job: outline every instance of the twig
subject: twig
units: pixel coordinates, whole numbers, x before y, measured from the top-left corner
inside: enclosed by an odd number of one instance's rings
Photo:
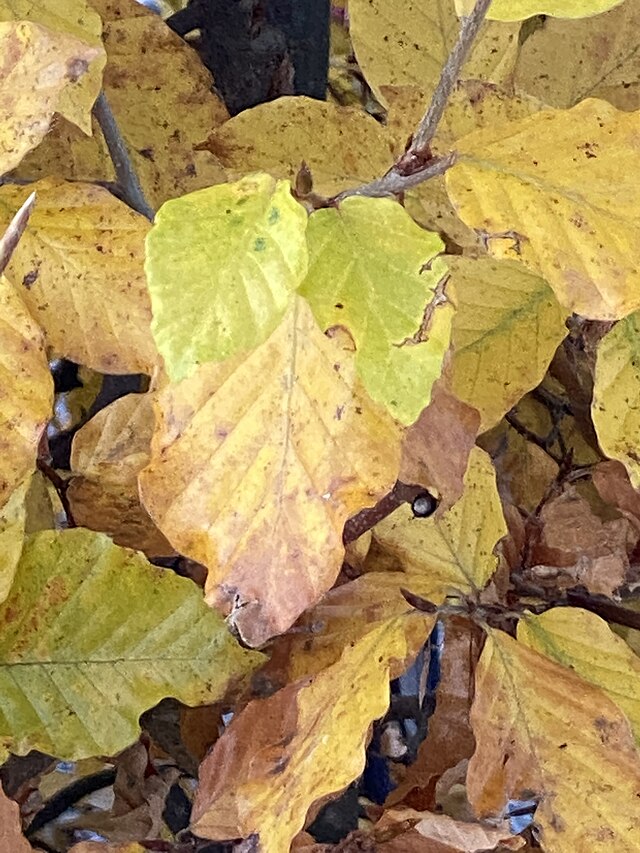
[[[154,217],[154,212],[148,203],[145,197],[126,145],[105,95],[102,91],[94,105],[93,111],[101,129],[114,166],[118,183],[122,192],[123,198],[128,205],[151,221]]]
[[[45,460],[39,457],[37,460],[37,468],[52,484],[55,489],[65,514],[68,528],[74,528],[76,525],[71,508],[67,493],[69,482],[63,479],[51,465]]]
[[[113,785],[116,777],[116,768],[109,768],[79,779],[59,791],[46,801],[42,808],[34,817],[25,831],[26,838],[31,839],[41,829],[75,804],[81,799],[89,794],[107,787]]]
[[[408,149],[384,176],[361,186],[346,190],[331,199],[330,203],[334,205],[351,196],[385,197],[397,195],[447,171],[455,163],[455,151],[435,159],[429,148],[466,58],[487,13],[491,0],[477,0],[470,15],[462,19],[457,39],[447,59],[428,108],[419,124]]]
[[[462,20],[457,40],[451,51],[443,68],[431,102],[417,130],[406,156],[412,154],[419,155],[426,151],[434,136],[454,87],[457,82],[462,67],[487,13],[491,0],[477,0],[470,15]]]
[[[13,217],[4,234],[0,240],[0,275],[4,272],[20,239],[24,232],[35,203],[36,197],[36,193],[32,192],[17,212]]]

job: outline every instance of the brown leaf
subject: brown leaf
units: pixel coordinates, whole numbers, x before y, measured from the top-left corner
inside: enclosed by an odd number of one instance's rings
[[[407,483],[415,483],[437,492],[442,499],[437,512],[442,513],[456,502],[462,494],[465,474],[471,449],[474,445],[480,422],[480,416],[476,409],[459,400],[447,390],[441,379],[433,386],[430,404],[423,410],[418,419],[409,429],[405,438],[399,479]]]
[[[32,848],[22,833],[19,807],[17,803],[7,797],[0,787],[0,850],[4,853],[32,853]]]
[[[507,826],[497,827],[487,824],[457,821],[446,815],[415,811],[411,809],[401,809],[386,811],[375,827],[375,833],[381,840],[376,849],[388,853],[487,853],[498,848],[513,850],[518,850],[524,846],[524,840],[512,834]],[[399,833],[389,841],[384,840],[386,834],[394,830],[394,824],[398,826]]]

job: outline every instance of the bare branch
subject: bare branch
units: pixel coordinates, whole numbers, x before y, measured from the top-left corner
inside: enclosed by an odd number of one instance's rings
[[[476,0],[474,8],[469,16],[462,19],[458,37],[442,70],[440,78],[427,111],[420,123],[409,150],[407,154],[419,155],[426,151],[434,136],[452,92],[459,78],[460,72],[487,13],[491,0]]]
[[[474,8],[469,16],[462,19],[458,36],[445,64],[428,108],[421,121],[407,150],[384,176],[364,185],[344,191],[330,200],[333,205],[350,196],[380,197],[397,195],[445,172],[455,161],[455,152],[434,159],[429,147],[460,74],[461,69],[486,15],[492,0],[476,0]]]
[[[0,240],[0,275],[4,272],[19,241],[23,234],[34,206],[36,198],[36,193],[32,192],[17,212],[13,217],[4,234]]]
[[[154,212],[148,203],[145,197],[126,145],[105,95],[102,91],[96,100],[93,110],[95,116],[100,126],[115,169],[117,181],[124,200],[130,207],[143,215],[152,222],[154,217]]]

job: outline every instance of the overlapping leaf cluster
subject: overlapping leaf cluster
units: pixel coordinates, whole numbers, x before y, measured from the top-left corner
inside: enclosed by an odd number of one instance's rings
[[[527,800],[536,811],[530,832],[547,852],[640,849],[640,670],[636,590],[640,546],[640,283],[637,254],[640,79],[636,45],[638,2],[495,0],[430,145],[431,158],[454,152],[446,173],[382,198],[363,188],[404,155],[470,5],[449,0],[349,0],[348,40],[382,122],[358,105],[287,96],[229,118],[196,54],[158,18],[131,0],[1,1],[0,225],[4,231],[31,190],[36,204],[0,281],[0,738],[5,756],[36,749],[66,760],[115,755],[137,739],[139,715],[166,697],[215,709],[190,821],[195,836],[217,840],[254,837],[266,853],[330,850],[304,832],[322,804],[361,776],[372,724],[388,712],[390,680],[403,673],[440,619],[445,635],[436,711],[414,761],[362,831],[382,851],[518,849],[526,843],[507,815],[509,801]],[[116,175],[93,104],[103,89],[147,200],[157,212],[153,224],[109,191]],[[82,366],[85,393],[55,390],[50,367],[61,358]],[[0,843],[26,851],[14,804],[3,794]],[[439,509],[427,519],[402,502],[399,483],[438,495]],[[144,375],[137,392],[104,404],[105,376]],[[159,833],[161,810],[143,829],[135,822],[126,838],[103,831],[123,851]],[[57,469],[48,445],[64,427],[75,430],[67,469]],[[188,566],[205,588],[159,565]]]

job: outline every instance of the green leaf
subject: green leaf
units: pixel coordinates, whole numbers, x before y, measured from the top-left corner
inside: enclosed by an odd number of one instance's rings
[[[384,404],[397,419],[405,423],[412,423],[429,401],[432,384],[440,374],[443,357],[449,345],[452,306],[434,301],[434,291],[446,272],[445,262],[436,258],[444,245],[439,237],[418,227],[399,204],[388,199],[352,197],[345,200],[338,209],[320,209],[310,217],[307,235],[309,247],[309,272],[301,289],[323,329],[338,325],[345,326],[354,337],[358,370],[369,394],[378,402]]]
[[[64,531],[45,531],[27,539],[12,591],[0,610],[0,741],[14,753],[23,754],[34,748],[68,759],[118,752],[139,735],[138,716],[169,694],[190,705],[219,700],[234,680],[244,676],[262,657],[242,650],[228,632],[221,617],[206,606],[198,588],[191,582],[148,563],[140,554],[118,547],[105,536],[81,528]]]
[[[191,374],[198,364],[222,360],[237,352],[250,349],[262,343],[276,327],[307,270],[307,252],[305,240],[307,212],[291,197],[289,181],[277,181],[265,174],[254,174],[232,184],[223,184],[192,193],[164,204],[147,239],[146,269],[154,316],[152,331],[170,377],[175,382]]]

